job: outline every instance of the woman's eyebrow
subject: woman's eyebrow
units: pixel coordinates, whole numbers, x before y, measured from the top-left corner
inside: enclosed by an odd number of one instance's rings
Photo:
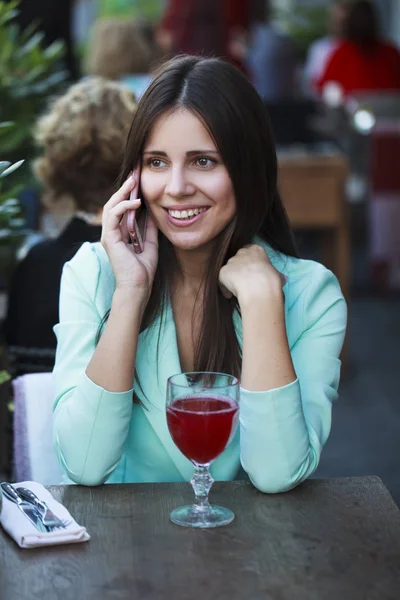
[[[218,154],[218,151],[214,149],[200,149],[196,150],[192,150],[185,153],[187,154],[185,155],[190,156],[202,154]],[[167,153],[164,151],[153,149],[155,150],[147,150],[143,152],[144,156],[146,154],[152,154],[160,156],[167,156]]]
[[[200,149],[196,150],[192,150],[187,152],[186,153],[187,156],[191,156],[201,154],[218,154],[218,151],[214,149]]]
[[[163,156],[167,156],[167,153],[163,151],[157,150],[146,150],[148,151],[144,151],[143,154],[155,154]]]

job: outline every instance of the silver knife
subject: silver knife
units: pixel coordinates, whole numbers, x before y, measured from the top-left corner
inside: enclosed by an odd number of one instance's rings
[[[35,527],[39,531],[43,533],[49,532],[48,530],[43,524],[37,509],[29,503],[22,499],[16,491],[14,487],[10,484],[6,482],[2,482],[1,487],[3,491],[4,496],[16,504],[20,510],[29,520]]]

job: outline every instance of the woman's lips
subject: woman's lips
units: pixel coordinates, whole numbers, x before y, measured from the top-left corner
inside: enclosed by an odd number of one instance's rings
[[[175,226],[180,227],[188,227],[196,222],[208,212],[209,208],[208,206],[204,211],[192,217],[188,218],[181,218],[173,217],[168,211],[168,209],[164,209],[167,215],[168,221]]]

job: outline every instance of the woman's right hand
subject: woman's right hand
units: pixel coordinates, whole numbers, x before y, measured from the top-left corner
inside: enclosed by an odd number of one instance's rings
[[[101,242],[107,253],[116,279],[116,289],[132,290],[133,297],[146,305],[150,295],[158,261],[158,229],[149,211],[148,213],[146,237],[143,252],[139,254],[135,253],[132,245],[125,242],[120,227],[120,221],[127,210],[139,208],[141,203],[140,199],[129,200],[130,192],[136,197],[138,188],[138,171],[130,175],[123,185],[110,199],[105,205],[103,210]]]

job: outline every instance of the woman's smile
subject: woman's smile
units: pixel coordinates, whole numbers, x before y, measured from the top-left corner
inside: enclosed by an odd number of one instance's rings
[[[180,227],[188,227],[197,222],[203,217],[204,217],[209,210],[209,207],[200,207],[185,206],[181,207],[166,208],[165,210],[168,216],[169,222],[173,225]]]

